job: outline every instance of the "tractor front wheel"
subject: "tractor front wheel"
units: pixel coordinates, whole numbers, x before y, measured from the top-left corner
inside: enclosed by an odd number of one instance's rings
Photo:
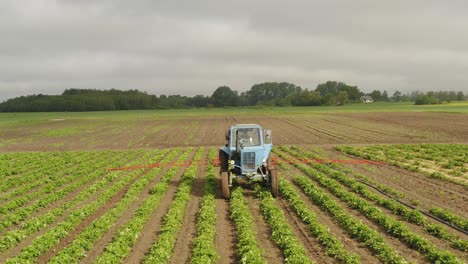
[[[270,176],[271,192],[273,197],[278,197],[279,193],[278,186],[279,183],[277,182],[279,181],[276,169],[272,169],[271,171],[270,169]]]
[[[226,171],[222,171],[221,174],[221,181],[223,196],[226,199],[230,199],[230,195],[229,180],[229,173]]]

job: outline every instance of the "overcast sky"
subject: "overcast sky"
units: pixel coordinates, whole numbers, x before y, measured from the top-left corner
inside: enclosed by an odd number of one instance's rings
[[[328,80],[336,80],[359,86],[364,92],[375,89],[392,91],[431,90],[461,90],[468,93],[468,1],[448,1],[408,0],[380,1],[371,0],[315,1],[311,0],[299,1],[183,1],[65,0],[1,0],[0,8],[0,101],[20,95],[33,94],[60,94],[65,88],[138,89],[157,94],[210,95],[218,86],[227,85],[238,91],[248,90],[253,84],[268,81],[286,81],[311,89]]]

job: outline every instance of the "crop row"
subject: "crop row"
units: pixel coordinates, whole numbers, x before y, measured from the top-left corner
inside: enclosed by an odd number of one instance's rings
[[[275,206],[275,200],[269,191],[264,190],[257,185],[256,188],[256,192],[261,201],[261,205],[260,206],[264,217],[266,221],[270,226],[272,230],[272,239],[282,250],[285,257],[285,263],[315,263],[308,258],[305,249],[295,236],[291,227],[288,223],[281,209]]]
[[[129,205],[137,200],[139,194],[155,176],[160,172],[161,168],[155,168],[154,170],[144,175],[132,184],[120,201],[111,209],[87,227],[77,236],[73,242],[55,255],[51,260],[52,263],[72,263],[79,262],[80,259],[85,256],[86,252],[91,249],[96,241],[102,237],[104,233],[108,231],[113,226],[115,222],[127,209]],[[175,149],[167,154],[167,151],[163,151],[151,158],[151,161],[157,161],[164,157],[161,162],[168,162],[175,158],[181,150]]]
[[[398,198],[403,198],[407,195],[405,193],[398,191],[384,184],[382,184],[366,176],[355,171],[345,167],[337,163],[330,162],[325,164],[326,166],[345,173],[349,175],[350,173],[357,179],[366,184],[372,185],[373,186],[380,191],[391,196]],[[295,151],[300,152],[305,155],[309,158],[321,160],[326,160],[326,157],[313,153],[306,151],[300,147],[296,146],[291,146],[290,149]],[[287,150],[287,147],[280,147],[281,150]],[[363,167],[365,166],[367,165],[363,165]]]
[[[186,206],[190,199],[193,182],[197,175],[198,167],[195,165],[190,165],[183,174],[182,181],[179,186],[176,195],[167,212],[164,218],[163,225],[158,238],[151,248],[150,252],[146,256],[143,263],[168,263],[172,256],[175,244],[182,224],[186,209]],[[195,161],[200,160],[204,152],[204,148],[199,148],[196,153],[194,159]]]
[[[451,242],[453,247],[463,251],[468,251],[468,241],[460,239],[455,235],[439,224],[429,222],[427,218],[422,213],[417,210],[409,208],[392,199],[385,198],[369,190],[366,185],[360,183],[349,177],[344,173],[330,169],[327,165],[314,163],[310,165],[317,170],[335,179],[343,185],[347,187],[354,192],[377,204],[378,205],[390,210],[395,214],[403,217],[407,221],[423,227],[426,232],[443,240]],[[285,148],[282,149],[295,156],[307,155],[303,152],[298,152]]]
[[[201,206],[197,218],[197,228],[196,237],[193,242],[193,250],[190,263],[195,264],[216,263],[219,257],[214,245],[216,218],[215,198],[216,192],[216,174],[214,165],[210,163],[207,166],[206,171],[204,193],[201,202]],[[208,155],[209,160],[215,158],[217,154],[216,148],[211,148]]]
[[[452,212],[445,209],[439,208],[431,208],[429,212],[440,218],[462,229],[466,231],[468,231],[468,219],[462,217]]]
[[[21,152],[15,153],[2,154],[0,160],[0,178],[3,181],[7,180],[13,176],[13,177],[22,175],[26,172],[35,171],[42,168],[44,164],[51,164],[56,162],[54,161],[63,161],[64,157],[63,153],[56,152],[52,153],[45,153],[35,152],[32,156],[30,152]],[[65,155],[77,155],[73,152],[72,153],[68,153]]]
[[[382,237],[374,230],[357,219],[349,215],[332,197],[316,186],[306,178],[302,176],[295,176],[293,180],[309,197],[316,204],[324,211],[334,218],[341,227],[356,240],[360,242],[371,250],[383,263],[406,263],[405,259],[400,256],[393,248],[388,245]]]
[[[61,206],[48,211],[41,215],[38,215],[22,223],[19,228],[8,231],[5,235],[0,238],[0,252],[3,252],[18,244],[26,237],[40,230],[45,228],[56,221],[60,217],[64,215],[70,209],[74,207],[81,202],[87,199],[101,188],[112,181],[113,181],[113,177],[104,177],[103,179],[87,187],[74,198],[72,200],[65,203]],[[102,176],[104,176],[106,172],[100,171],[96,171],[95,174]],[[111,163],[119,160],[122,157],[118,156],[114,160],[110,160]]]
[[[36,169],[31,168],[28,172],[16,177],[21,178],[21,180],[26,182],[14,188],[10,188],[8,192],[5,192],[0,195],[0,202],[9,200],[15,197],[19,197],[24,194],[29,193],[39,187],[43,189],[44,187],[49,188],[48,186],[65,177],[61,175],[73,174],[81,164],[87,164],[92,161],[101,160],[105,160],[106,157],[111,157],[119,154],[113,151],[104,151],[102,152],[90,153],[82,152],[86,154],[74,163],[70,164],[69,162],[64,163],[61,165],[54,165],[42,160],[43,162],[40,168]],[[29,159],[33,161],[36,159],[36,154],[32,155],[29,152],[30,156]],[[54,169],[55,173],[53,173],[49,170],[51,166],[56,166]],[[47,174],[43,174],[44,170],[49,172]]]
[[[144,226],[149,219],[152,213],[159,205],[161,200],[164,196],[172,180],[177,173],[179,169],[175,167],[173,167],[166,172],[160,179],[158,183],[153,186],[150,190],[150,196],[144,200],[130,220],[120,227],[111,243],[107,245],[103,253],[97,258],[96,263],[116,263],[122,261],[130,252],[131,248],[135,243],[139,236]],[[187,159],[192,150],[191,148],[187,148],[177,161],[179,162]],[[154,177],[148,177],[148,182],[145,182],[146,185]],[[136,194],[130,194],[131,197]]]
[[[359,256],[346,250],[341,242],[330,233],[328,227],[325,225],[321,224],[316,214],[305,205],[301,198],[292,185],[287,180],[281,179],[279,186],[282,197],[288,201],[290,205],[296,213],[308,227],[311,234],[317,238],[319,242],[325,249],[326,254],[337,259],[343,263],[360,263],[360,259]]]
[[[70,213],[63,221],[53,228],[50,229],[42,235],[34,239],[29,246],[23,248],[19,254],[13,258],[8,260],[7,263],[30,262],[36,261],[38,257],[46,252],[59,243],[61,239],[68,235],[69,232],[73,230],[87,217],[91,215],[118,193],[121,189],[129,183],[143,171],[139,169],[126,174],[119,172],[112,172],[107,175],[105,179],[112,182],[116,181],[113,185],[103,191],[96,199],[77,209]],[[138,164],[146,160],[155,153],[152,152],[147,152],[144,156],[134,162]],[[88,193],[94,191],[91,186],[91,189],[87,189]]]
[[[21,175],[15,175],[7,178],[3,180],[0,184],[0,191],[5,192],[12,190],[17,187],[26,184],[36,181],[47,179],[49,183],[51,181],[57,179],[53,176],[65,168],[72,166],[78,166],[78,164],[84,161],[88,158],[91,160],[90,154],[83,152],[76,152],[74,153],[63,153],[64,157],[61,159],[53,155],[52,158],[43,160],[43,163],[41,167],[37,169],[30,168],[27,172]],[[35,155],[31,155],[29,159],[34,160]],[[75,164],[74,161],[80,162]]]
[[[334,218],[342,228],[352,236],[356,240],[360,242],[370,249],[384,263],[406,263],[408,262],[391,247],[387,244],[381,235],[370,227],[364,224],[359,220],[350,215],[329,195],[310,181],[305,176],[295,176],[293,179],[296,184],[301,187],[305,194],[324,211]]]
[[[247,263],[258,264],[267,263],[262,256],[263,252],[259,246],[256,237],[256,233],[254,227],[254,220],[249,210],[241,188],[236,188],[231,192],[230,209],[230,217],[234,222],[236,227],[238,243],[237,244],[237,253],[240,258],[240,262],[245,264]]]
[[[55,182],[45,185],[39,190],[19,198],[13,200],[0,207],[2,209],[9,212],[1,220],[0,227],[0,231],[12,225],[17,224],[35,213],[39,210],[59,200],[90,182],[101,176],[97,173],[95,173],[96,170],[106,165],[109,157],[103,156],[79,172],[71,170],[63,173],[69,173],[72,175],[65,177],[60,173],[63,176],[53,175],[58,178]],[[23,205],[28,202],[30,202],[30,204],[26,206]],[[63,189],[59,188],[65,185]]]
[[[443,172],[444,168],[444,165],[438,166],[438,171],[434,171],[434,166],[429,170],[425,170],[426,163],[430,164],[431,160],[423,160],[422,162],[413,157],[414,152],[404,154],[404,152],[396,147],[386,146],[361,147],[337,146],[335,149],[343,152],[349,154],[371,160],[378,161],[383,161],[389,164],[409,170],[409,171],[420,172],[430,177],[455,183],[468,188],[468,176],[465,176],[468,169],[463,166],[468,162],[466,161],[463,162],[459,161],[462,165],[459,169],[452,170],[447,173]],[[465,156],[466,150],[465,148],[465,152],[458,153],[458,156]],[[430,145],[435,147],[439,145],[437,145]],[[452,175],[454,176],[447,176]]]
[[[321,173],[302,164],[297,164],[295,165],[311,178],[315,180],[337,197],[348,204],[352,208],[357,210],[369,219],[380,226],[388,233],[404,241],[412,248],[416,249],[428,259],[433,262],[452,263],[461,263],[453,253],[438,249],[426,239],[413,232],[405,225],[399,221],[387,215],[375,206],[374,206],[363,199],[348,191],[337,182]]]

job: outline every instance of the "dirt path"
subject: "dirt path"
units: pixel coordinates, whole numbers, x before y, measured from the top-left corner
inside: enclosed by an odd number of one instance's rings
[[[220,257],[218,263],[239,263],[239,258],[236,254],[236,247],[237,241],[235,227],[229,216],[229,201],[224,199],[222,195],[221,187],[221,183],[219,179],[219,173],[217,179],[216,198],[215,203],[216,209],[216,213],[217,217],[216,222],[215,247]]]
[[[170,263],[177,264],[190,263],[190,259],[192,251],[192,242],[196,235],[197,219],[197,214],[199,210],[200,206],[200,202],[203,195],[205,180],[204,176],[205,174],[205,166],[199,166],[197,176],[193,184],[191,192],[191,198],[186,208],[182,226],[180,232],[173,251],[177,253],[172,256]],[[202,158],[207,158],[207,152],[205,151]]]
[[[254,220],[254,225],[258,240],[259,246],[263,251],[263,255],[267,263],[284,263],[284,257],[282,254],[282,252],[271,238],[272,231],[270,227],[263,218],[260,208],[260,201],[255,197],[255,193],[251,190],[244,189],[244,195],[246,199],[249,208],[252,216]]]
[[[318,244],[317,240],[310,236],[307,226],[297,216],[292,209],[291,210],[285,201],[280,198],[276,199],[276,206],[282,210],[289,224],[292,228],[295,236],[303,245],[307,251],[309,258],[313,260],[317,263],[335,263],[332,258],[328,257],[322,247]]]

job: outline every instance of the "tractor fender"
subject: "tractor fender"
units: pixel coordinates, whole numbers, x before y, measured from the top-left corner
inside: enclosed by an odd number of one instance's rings
[[[221,153],[222,150],[229,158],[230,154],[230,148],[225,146],[223,147],[222,147],[219,149]]]

